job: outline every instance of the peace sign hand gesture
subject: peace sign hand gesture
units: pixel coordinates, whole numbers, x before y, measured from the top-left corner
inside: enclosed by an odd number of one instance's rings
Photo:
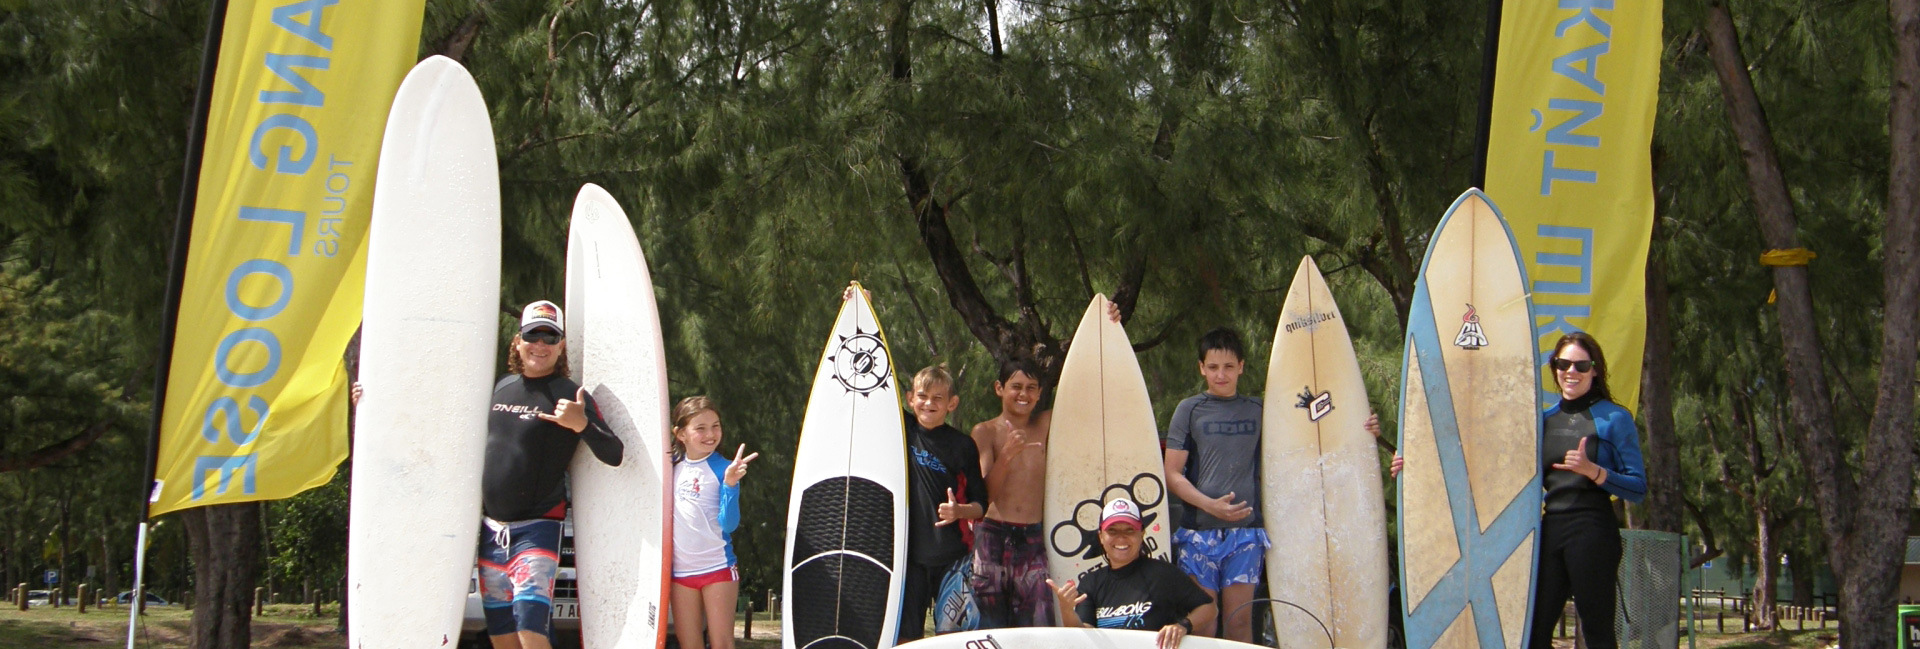
[[[741,444],[736,452],[735,458],[725,470],[724,481],[727,486],[737,486],[740,480],[746,473],[748,464],[759,456],[757,452],[749,455],[744,455],[744,444]]]
[[[585,389],[583,385],[577,391],[574,399],[570,400],[563,398],[557,401],[554,414],[538,414],[541,419],[555,423],[576,433],[581,433],[587,426]]]

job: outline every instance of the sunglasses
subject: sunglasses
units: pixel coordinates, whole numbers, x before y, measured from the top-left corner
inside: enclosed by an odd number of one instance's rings
[[[1551,366],[1554,370],[1565,371],[1571,368],[1576,371],[1583,373],[1590,372],[1593,367],[1593,361],[1589,360],[1572,360],[1561,358],[1555,358],[1551,360]]]
[[[546,330],[536,331],[522,334],[521,339],[525,342],[552,345],[556,344],[563,340],[563,336],[557,333]]]

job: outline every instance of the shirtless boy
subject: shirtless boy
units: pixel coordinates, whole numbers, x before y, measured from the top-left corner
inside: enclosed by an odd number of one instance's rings
[[[985,517],[976,525],[973,552],[974,570],[971,582],[982,629],[1022,626],[1041,627],[1053,625],[1053,593],[1046,585],[1046,557],[1042,519],[1044,502],[1047,444],[1051,412],[1034,413],[1042,392],[1039,368],[1029,359],[1004,362],[993,388],[1003,407],[999,416],[974,426],[972,432],[989,492],[989,505]]]

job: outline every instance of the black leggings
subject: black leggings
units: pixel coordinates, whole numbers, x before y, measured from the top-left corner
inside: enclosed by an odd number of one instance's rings
[[[1546,514],[1542,519],[1541,547],[1529,648],[1550,649],[1554,627],[1560,618],[1568,597],[1572,596],[1589,649],[1617,649],[1615,626],[1617,575],[1622,549],[1618,526],[1611,511],[1582,510],[1571,512]]]

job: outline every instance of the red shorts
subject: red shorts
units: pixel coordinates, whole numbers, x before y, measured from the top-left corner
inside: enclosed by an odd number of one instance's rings
[[[672,584],[698,590],[703,589],[707,586],[715,584],[740,581],[737,568],[731,566],[706,573],[684,577],[673,577]]]

